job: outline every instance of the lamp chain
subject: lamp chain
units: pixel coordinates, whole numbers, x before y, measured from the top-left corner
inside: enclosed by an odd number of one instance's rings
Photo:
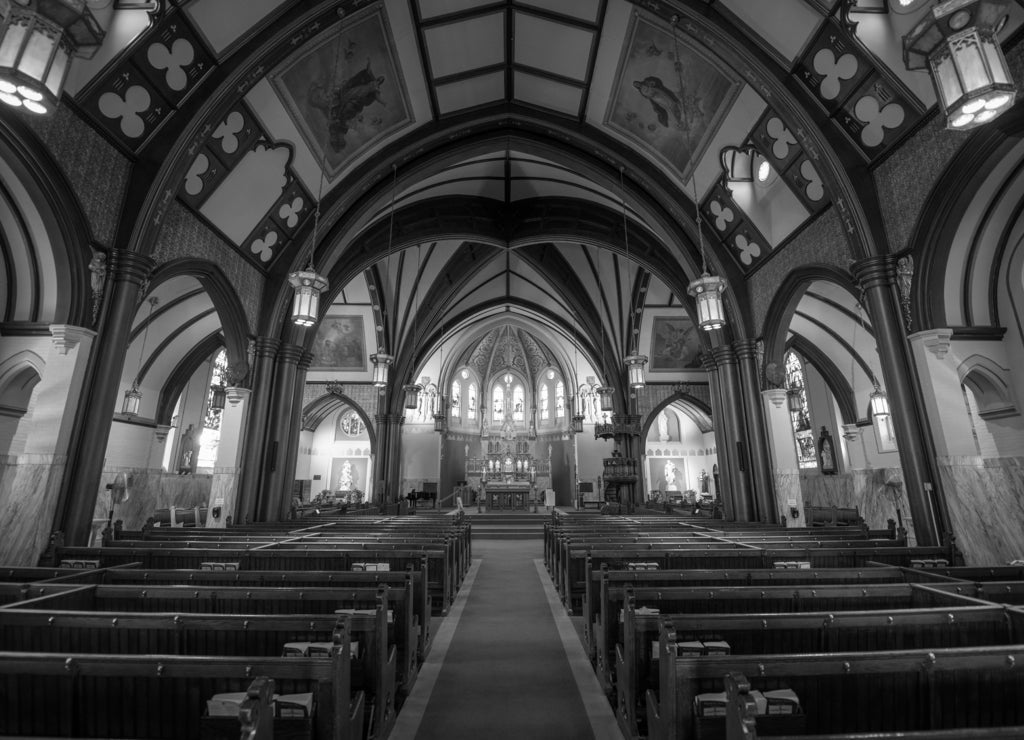
[[[321,213],[321,205],[326,177],[326,172],[328,157],[326,138],[323,146],[320,167],[320,176],[313,223],[312,238],[307,269],[311,272],[315,272],[315,251],[317,243],[319,224]],[[336,79],[342,44],[340,35],[335,44],[335,58],[330,77],[330,84],[327,90],[332,90]]]
[[[148,337],[148,333],[151,323],[153,311],[159,300],[155,297],[150,297],[148,300],[150,306],[141,346],[137,371],[133,384],[133,387],[137,388],[140,381],[141,370],[143,365],[144,353]]]

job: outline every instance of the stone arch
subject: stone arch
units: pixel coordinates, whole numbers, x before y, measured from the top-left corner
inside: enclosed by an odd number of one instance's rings
[[[10,449],[20,422],[29,409],[33,390],[40,381],[45,368],[45,361],[37,354],[29,350],[23,350],[13,355],[0,364],[0,454],[7,454]]]
[[[968,387],[973,393],[979,409],[979,415],[985,420],[1005,417],[1019,414],[1019,410],[1014,400],[1009,381],[1009,370],[1000,366],[990,358],[975,353],[960,363],[957,370],[960,383]]]

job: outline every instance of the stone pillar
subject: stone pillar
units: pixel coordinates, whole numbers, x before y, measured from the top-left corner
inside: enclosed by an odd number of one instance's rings
[[[377,503],[383,506],[389,502],[387,477],[388,473],[387,462],[391,431],[388,421],[388,415],[384,413],[377,413],[374,418],[376,426],[376,447],[373,464],[372,480],[368,490],[368,495]]]
[[[771,451],[771,457],[774,470],[774,482],[777,499],[776,508],[787,527],[802,527],[806,525],[799,467],[786,389],[768,389],[761,392],[762,400]],[[792,516],[791,509],[796,509],[797,517]]]
[[[852,270],[862,289],[876,340],[884,384],[888,397],[915,534],[919,545],[932,546],[939,544],[942,532],[949,530],[940,478],[934,467],[934,443],[925,413],[915,366],[911,360],[903,329],[896,279],[896,258],[890,255],[862,259],[852,265]]]
[[[736,521],[735,508],[733,497],[735,493],[732,483],[732,467],[730,462],[735,456],[735,450],[730,441],[722,400],[722,392],[717,362],[711,354],[705,353],[700,356],[708,377],[718,462],[720,490],[715,493],[721,497],[725,520]]]
[[[731,467],[730,474],[733,497],[734,513],[736,521],[752,521],[754,512],[750,488],[750,470],[749,443],[746,438],[743,411],[743,403],[740,388],[736,353],[729,347],[713,347],[711,351],[719,370],[719,384],[721,391],[721,401],[730,453],[726,460]]]
[[[24,420],[28,429],[23,451],[14,461],[13,469],[9,472],[11,482],[0,494],[0,518],[6,525],[4,538],[0,541],[0,562],[23,566],[35,566],[47,544],[67,467],[68,453],[78,406],[81,402],[88,364],[96,333],[90,330],[68,325],[52,325],[50,346],[44,356],[46,364],[39,381],[33,390],[29,406],[31,418]]]
[[[282,435],[284,448],[282,457],[283,461],[284,483],[288,491],[287,495],[282,497],[279,516],[282,520],[288,518],[292,500],[291,492],[297,464],[299,440],[301,435],[303,398],[306,376],[313,359],[313,354],[308,351],[303,351],[296,365],[295,377],[293,383],[293,397],[291,405],[292,410],[285,422],[288,426],[286,435]]]
[[[207,527],[218,528],[226,527],[229,515],[233,519],[238,497],[239,475],[242,463],[243,437],[249,409],[249,403],[252,391],[244,388],[232,388],[221,415],[220,426],[220,437],[212,480],[207,521]],[[220,516],[213,516],[218,507]]]
[[[386,415],[390,429],[388,439],[388,447],[386,453],[385,469],[387,473],[385,477],[388,484],[388,503],[398,502],[402,493],[401,489],[402,477],[402,429],[405,419],[404,413]]]
[[[268,410],[273,387],[273,365],[280,343],[277,338],[255,337],[253,366],[250,377],[252,392],[250,397],[246,399],[248,415],[246,420],[237,495],[233,516],[236,523],[250,522],[256,520],[257,504],[264,468],[264,453],[270,433],[267,423]]]
[[[304,353],[303,347],[290,344],[281,344],[275,362],[273,385],[266,425],[266,443],[262,481],[259,487],[258,517],[259,521],[279,521],[282,513],[290,502],[291,484],[286,467],[287,457],[287,445],[290,440],[290,429],[292,418],[296,411],[294,407],[298,365]]]
[[[100,331],[95,342],[100,351],[94,353],[77,417],[78,421],[70,443],[67,473],[64,478],[54,528],[65,533],[65,542],[69,545],[86,545],[89,537],[113,416],[118,400],[119,381],[121,377],[133,319],[140,300],[140,289],[150,276],[154,263],[148,256],[114,249],[110,254],[109,293]]]
[[[733,342],[738,360],[743,399],[746,412],[746,435],[752,468],[753,488],[753,498],[757,520],[768,523],[778,523],[778,507],[775,500],[772,462],[766,432],[766,424],[761,396],[756,354],[756,344],[752,339]]]

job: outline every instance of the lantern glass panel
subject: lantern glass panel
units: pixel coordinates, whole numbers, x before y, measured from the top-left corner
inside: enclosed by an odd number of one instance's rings
[[[871,411],[873,416],[888,416],[890,412],[889,404],[886,393],[880,389],[876,389],[870,396]]]
[[[600,397],[600,406],[602,411],[614,411],[614,404],[613,395],[614,389],[610,387],[606,386],[598,389],[598,393]]]
[[[125,415],[134,416],[138,414],[141,406],[141,394],[135,385],[131,389],[125,392],[122,411]]]
[[[408,384],[403,387],[405,398],[404,405],[406,409],[416,409],[418,406],[418,400],[419,393],[422,389],[422,386],[415,384]]]

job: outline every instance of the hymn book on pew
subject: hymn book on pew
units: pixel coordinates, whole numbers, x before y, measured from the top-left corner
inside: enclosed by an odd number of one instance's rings
[[[275,716],[282,718],[306,718],[313,715],[314,701],[312,692],[282,695],[274,694],[273,699]],[[209,717],[238,717],[241,705],[247,697],[247,692],[228,692],[216,694],[207,701],[207,713]]]
[[[721,640],[689,640],[675,643],[675,657],[687,657],[711,655],[731,655],[731,647],[728,642]],[[660,646],[658,641],[651,641],[651,658],[656,661],[659,659],[659,650]]]
[[[316,642],[294,641],[285,643],[282,653],[282,657],[330,657],[333,653],[334,643],[330,642]],[[350,655],[354,658],[358,658],[359,646],[359,641],[350,641]]]
[[[754,700],[756,714],[760,716],[773,715],[794,715],[800,713],[800,701],[793,689],[785,688],[767,691],[751,690],[748,695]],[[694,699],[694,714],[700,718],[721,717],[726,716],[727,698],[725,692],[710,692],[697,695]]]

